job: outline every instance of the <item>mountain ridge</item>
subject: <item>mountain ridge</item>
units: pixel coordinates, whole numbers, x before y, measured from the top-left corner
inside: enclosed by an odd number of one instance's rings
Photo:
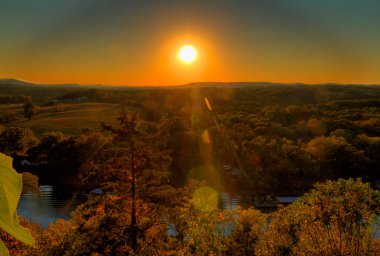
[[[214,81],[206,82],[195,82],[178,85],[142,85],[138,86],[134,85],[115,85],[93,84],[83,84],[73,83],[53,84],[36,83],[13,78],[0,78],[0,85],[12,85],[33,87],[54,88],[72,88],[105,89],[116,89],[139,88],[174,88],[181,87],[185,88],[194,87],[239,87],[262,86],[366,86],[375,87],[380,86],[380,84],[356,84],[334,83],[322,83],[310,84],[297,82],[293,83],[263,82],[265,81],[247,82],[212,82]]]

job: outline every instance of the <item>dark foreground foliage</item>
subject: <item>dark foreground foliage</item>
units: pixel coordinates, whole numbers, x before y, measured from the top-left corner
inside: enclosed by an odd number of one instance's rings
[[[380,204],[380,195],[367,184],[352,179],[346,180],[341,179],[335,182],[330,181],[316,185],[314,189],[295,203],[268,215],[254,209],[223,211],[216,208],[201,208],[191,199],[173,208],[172,214],[166,213],[160,217],[167,220],[151,228],[138,237],[139,248],[133,252],[129,235],[125,231],[125,224],[130,222],[129,212],[120,210],[125,208],[123,199],[110,195],[95,196],[75,211],[70,221],[59,220],[47,229],[43,230],[24,221],[24,225],[32,230],[38,244],[34,248],[23,245],[2,234],[2,239],[6,242],[13,255],[152,255],[378,255],[380,251],[376,239],[379,222],[377,216]],[[174,227],[176,231],[168,235],[168,230]],[[186,192],[196,190],[200,183]],[[144,216],[146,220],[150,216]]]

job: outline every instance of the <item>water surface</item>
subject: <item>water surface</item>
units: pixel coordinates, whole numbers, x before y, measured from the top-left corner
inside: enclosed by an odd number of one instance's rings
[[[40,193],[29,192],[23,193],[20,198],[17,211],[18,215],[28,219],[32,223],[39,224],[45,228],[51,223],[55,222],[59,218],[68,220],[72,211],[81,203],[86,199],[86,193],[74,187],[63,187],[56,185],[39,185]]]

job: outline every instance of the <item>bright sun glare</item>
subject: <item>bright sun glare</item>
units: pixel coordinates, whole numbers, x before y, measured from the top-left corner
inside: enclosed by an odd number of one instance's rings
[[[197,51],[193,46],[189,45],[184,45],[178,52],[178,57],[182,62],[189,63],[193,62],[197,57]]]

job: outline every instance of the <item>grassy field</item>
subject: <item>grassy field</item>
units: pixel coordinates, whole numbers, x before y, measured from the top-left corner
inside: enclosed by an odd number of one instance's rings
[[[116,124],[117,122],[116,118],[121,108],[121,106],[117,104],[101,103],[77,103],[75,104],[60,104],[52,106],[36,107],[36,112],[31,120],[22,117],[22,105],[0,106],[0,111],[9,110],[17,114],[18,118],[17,120],[4,125],[7,127],[28,127],[32,129],[35,134],[39,136],[44,133],[50,131],[60,131],[68,135],[75,135],[80,133],[82,129],[87,128],[93,130],[99,130],[99,126],[100,122],[105,122],[109,124]]]

